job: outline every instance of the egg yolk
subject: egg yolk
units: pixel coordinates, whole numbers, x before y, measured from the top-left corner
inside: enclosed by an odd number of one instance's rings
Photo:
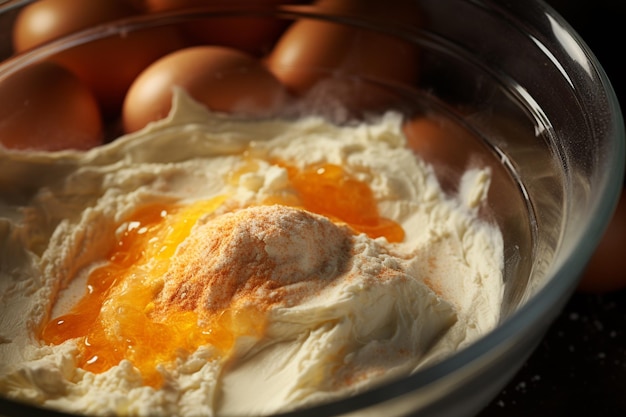
[[[157,370],[157,364],[172,362],[181,351],[192,352],[202,345],[212,345],[221,353],[227,352],[232,346],[236,337],[243,334],[261,336],[263,321],[261,315],[251,308],[244,313],[240,311],[226,311],[215,314],[199,327],[197,313],[192,311],[170,310],[165,321],[157,321],[151,316],[156,295],[162,286],[162,279],[178,246],[189,234],[194,224],[203,216],[212,213],[225,199],[221,197],[212,200],[199,202],[184,208],[160,206],[150,206],[135,213],[112,250],[105,265],[94,270],[88,277],[87,293],[70,312],[49,322],[43,329],[41,336],[47,343],[58,344],[69,339],[80,338],[78,366],[94,373],[104,372],[124,359],[129,359],[140,372],[146,385],[157,387],[162,384],[162,376]]]
[[[227,200],[225,195],[184,207],[161,205],[152,205],[137,211],[128,221],[107,257],[107,262],[90,273],[87,283],[87,292],[69,313],[53,319],[44,326],[40,336],[43,341],[50,344],[59,344],[70,339],[78,339],[78,366],[87,371],[101,373],[117,365],[124,359],[131,361],[141,374],[145,384],[157,388],[163,384],[163,378],[157,367],[174,361],[181,352],[191,353],[201,346],[214,346],[217,357],[228,355],[238,337],[244,335],[261,338],[265,327],[265,314],[253,305],[215,311],[200,323],[197,312],[172,308],[158,318],[153,314],[155,306],[154,301],[163,286],[163,280],[179,245],[184,241],[200,218],[210,215]],[[366,233],[371,237],[385,236],[389,241],[401,241],[404,236],[403,228],[393,221],[380,217],[371,191],[367,185],[350,176],[339,166],[326,164],[301,170],[291,167],[286,167],[293,186],[297,192],[297,201],[273,201],[285,205],[300,206],[307,210],[347,223],[355,230]]]
[[[377,206],[377,202],[369,186],[350,175],[341,166],[326,163],[309,167],[302,170],[285,165],[292,185],[297,191],[303,208],[312,212],[345,222],[355,230],[364,233],[373,238],[384,237],[390,242],[394,243],[401,242],[404,238],[404,230],[398,223],[380,216]]]

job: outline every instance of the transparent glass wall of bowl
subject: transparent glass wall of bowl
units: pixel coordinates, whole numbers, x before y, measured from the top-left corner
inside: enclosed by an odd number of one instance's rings
[[[527,296],[539,290],[579,242],[582,234],[589,231],[591,213],[602,209],[606,215],[611,205],[601,198],[620,176],[618,172],[608,172],[603,166],[610,165],[618,171],[623,150],[618,139],[623,133],[619,108],[605,77],[591,53],[566,23],[549,13],[544,4],[532,2],[446,1],[425,0],[420,2],[427,12],[425,31],[439,44],[450,43],[450,48],[469,65],[451,65],[445,60],[433,66],[427,85],[446,101],[464,109],[467,122],[501,153],[502,160],[510,164],[521,184],[534,217],[531,221],[535,240],[532,255],[532,289]],[[575,276],[571,278],[570,286],[574,285]],[[598,238],[597,226],[593,237]]]

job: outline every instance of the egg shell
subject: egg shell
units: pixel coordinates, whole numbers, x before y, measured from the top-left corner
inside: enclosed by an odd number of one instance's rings
[[[225,1],[215,0],[211,1],[195,0],[147,0],[145,6],[148,12],[161,12],[211,6],[219,10],[224,7],[230,12],[244,10],[251,15],[247,16],[215,17],[204,19],[191,20],[180,25],[182,31],[190,42],[197,45],[217,45],[235,48],[260,57],[268,53],[287,25],[286,21],[271,17],[254,16],[254,12],[265,11],[275,5],[289,2],[277,0],[265,0],[257,1],[243,0]]]
[[[137,12],[126,0],[39,0],[29,4],[22,9],[17,16],[13,28],[13,44],[15,52],[22,52],[68,34],[106,22],[129,16]]]
[[[99,102],[106,115],[114,115],[119,112],[125,93],[134,79],[142,70],[159,57],[184,46],[181,35],[175,29],[166,27],[126,33],[79,45],[55,55],[50,59],[68,68],[77,75],[94,91]],[[130,0],[39,0],[24,7],[17,16],[13,31],[13,42],[15,51],[19,53],[82,30],[131,16],[139,13]]]
[[[232,9],[237,8],[255,9],[256,8],[276,5],[297,3],[299,1],[289,0],[136,0],[142,2],[144,11],[149,12],[158,12],[197,8],[213,8],[217,9],[222,8]]]
[[[282,33],[287,24],[278,20],[271,18],[247,17],[233,17],[231,18],[214,18],[188,22],[184,30],[190,41],[200,44],[218,45],[232,47],[260,57],[268,53]]]
[[[358,77],[384,83],[403,83],[412,84],[417,79],[418,67],[418,48],[412,43],[384,33],[352,27],[345,24],[303,18],[293,23],[281,37],[267,59],[268,68],[286,85],[295,92],[301,93],[305,92],[322,79],[335,76],[347,76]],[[322,11],[333,12],[338,10],[354,15],[361,15],[360,10],[370,12],[377,9],[368,8],[360,9],[357,2],[325,2],[318,6]]]
[[[86,84],[92,88],[107,117],[119,115],[124,98],[130,86],[142,71],[158,59],[169,53],[184,47],[185,43],[177,28],[169,26],[150,28],[114,35],[77,46],[55,55],[50,59],[71,70]]]
[[[103,139],[101,117],[97,101],[90,90],[66,69],[52,63],[44,62],[23,69],[0,82],[0,143],[7,148],[25,150],[27,149],[53,151],[68,149],[86,150],[101,144]]]
[[[230,48],[215,46],[197,46],[183,49],[172,53],[158,60],[140,74],[130,88],[124,102],[123,111],[123,123],[125,131],[130,132],[140,129],[150,122],[165,117],[170,110],[173,87],[181,87],[198,101],[215,111],[230,112],[252,116],[261,116],[268,115],[280,110],[287,97],[284,87],[258,60],[246,53]]]
[[[621,289],[626,288],[626,260],[625,256],[626,242],[626,190],[622,190],[619,202],[607,229],[586,268],[583,275],[578,288],[581,292],[600,293],[604,293]]]
[[[465,129],[443,117],[432,115],[419,115],[405,121],[403,125],[403,131],[407,139],[407,146],[427,162],[433,165],[438,178],[444,188],[449,190],[456,186],[463,172],[473,164],[473,157],[482,153],[476,138]]]
[[[367,20],[373,19],[379,23],[393,24],[396,27],[403,25],[417,26],[421,25],[423,19],[421,11],[417,3],[413,0],[393,0],[393,8],[386,3],[379,0],[319,0],[312,3],[314,10],[326,14],[343,15],[357,17]]]

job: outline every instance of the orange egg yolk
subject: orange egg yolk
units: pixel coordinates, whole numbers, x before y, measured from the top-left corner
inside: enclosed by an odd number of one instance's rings
[[[364,233],[373,238],[384,237],[390,242],[394,243],[401,242],[404,238],[404,230],[398,223],[380,216],[375,198],[369,186],[350,175],[340,166],[326,163],[312,166],[302,170],[289,166],[285,166],[288,172],[291,183],[297,191],[302,207],[307,210],[327,217],[345,222],[355,230]]]
[[[197,313],[192,311],[174,310],[168,311],[166,321],[156,320],[151,315],[156,295],[162,286],[162,280],[177,247],[188,235],[199,218],[214,211],[225,199],[221,197],[212,200],[199,202],[184,208],[160,206],[150,206],[135,213],[108,256],[108,263],[94,270],[88,277],[87,293],[73,308],[70,312],[49,322],[43,329],[41,338],[48,343],[58,344],[69,339],[80,338],[78,366],[88,371],[99,373],[105,371],[118,364],[123,359],[129,359],[141,373],[145,384],[157,387],[162,384],[162,376],[157,370],[157,364],[172,362],[181,351],[192,352],[202,345],[212,345],[221,353],[227,352],[232,346],[236,337],[243,334],[261,336],[263,320],[259,313],[251,310],[244,312],[226,311],[215,314],[208,322],[199,327]]]
[[[253,306],[216,312],[200,324],[197,313],[173,308],[163,317],[156,318],[153,314],[155,298],[163,286],[163,278],[180,243],[184,241],[200,218],[211,214],[226,201],[225,195],[184,207],[160,205],[152,205],[137,211],[126,223],[125,229],[117,239],[107,257],[107,262],[90,273],[87,283],[87,292],[69,313],[53,319],[44,326],[40,336],[45,343],[58,344],[70,339],[78,339],[78,366],[90,372],[101,373],[117,365],[124,359],[131,361],[141,374],[145,384],[157,388],[163,384],[162,374],[157,369],[157,365],[172,363],[181,352],[191,353],[201,346],[210,345],[216,349],[216,355],[227,355],[238,337],[244,335],[261,338],[265,326],[264,313]],[[368,186],[350,176],[339,166],[326,164],[301,170],[286,166],[290,180],[297,193],[297,201],[276,201],[270,202],[300,206],[307,210],[347,223],[355,230],[366,233],[371,237],[385,236],[390,242],[402,241],[404,234],[401,225],[379,216],[375,200]]]

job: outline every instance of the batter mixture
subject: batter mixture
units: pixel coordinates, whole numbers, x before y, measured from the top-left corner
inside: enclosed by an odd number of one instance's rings
[[[0,208],[0,390],[5,396],[65,411],[98,415],[142,416],[251,415],[290,410],[364,391],[389,379],[409,374],[466,346],[497,325],[502,297],[503,242],[499,228],[478,216],[491,180],[488,169],[469,170],[463,177],[458,195],[445,195],[430,167],[405,147],[401,115],[391,112],[366,123],[338,126],[313,116],[296,120],[245,121],[210,112],[178,90],[170,117],[88,152],[29,153],[1,152],[0,182],[4,196]]]

